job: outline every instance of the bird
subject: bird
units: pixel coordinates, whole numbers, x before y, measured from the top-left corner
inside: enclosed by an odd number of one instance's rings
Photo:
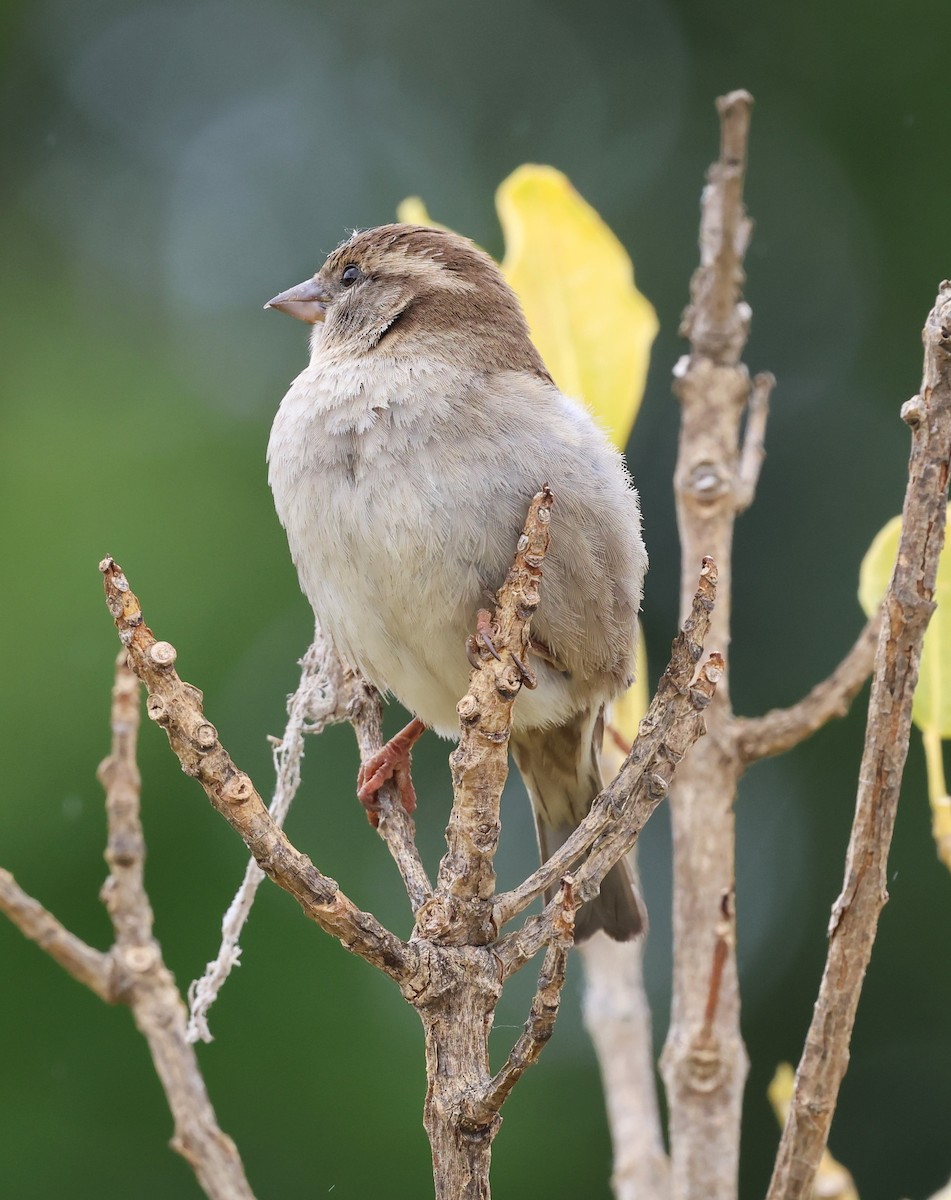
[[[446,229],[399,223],[352,232],[311,278],[273,297],[265,306],[311,324],[309,365],[293,380],[275,416],[268,444],[268,479],[303,591],[322,630],[342,659],[384,694],[394,695],[414,719],[358,779],[360,797],[367,803],[384,778],[396,774],[406,795],[409,748],[426,727],[445,737],[458,737],[457,701],[467,692],[470,665],[465,648],[481,608],[506,577],[532,496],[547,482],[554,494],[549,551],[532,632],[536,689],[523,690],[513,710],[510,749],[531,800],[541,860],[545,861],[581,822],[603,785],[599,760],[605,706],[633,682],[638,613],[647,564],[638,496],[624,461],[582,404],[559,391],[531,339],[520,303],[493,260],[469,240]],[[575,917],[577,942],[600,930],[622,942],[645,930],[646,914],[627,862],[619,862]]]

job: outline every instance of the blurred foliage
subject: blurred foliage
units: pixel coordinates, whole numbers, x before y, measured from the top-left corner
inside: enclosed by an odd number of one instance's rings
[[[350,228],[389,220],[401,196],[422,194],[439,218],[502,257],[492,190],[522,162],[550,162],[567,175],[624,244],[661,322],[629,459],[642,497],[651,567],[643,617],[650,662],[662,667],[676,623],[679,566],[671,487],[679,414],[668,389],[696,246],[699,189],[718,142],[713,97],[741,85],[756,95],[747,201],[756,226],[746,269],[754,323],[746,361],[778,375],[757,502],[736,528],[731,689],[738,712],[791,703],[831,670],[859,628],[853,588],[863,550],[901,502],[908,445],[898,409],[921,379],[920,328],[948,266],[945,4],[939,0],[711,6],[695,0],[487,1],[475,9],[427,0],[349,5],[209,0],[9,0],[0,10],[2,321],[0,414],[4,801],[0,805],[0,861],[79,934],[102,946],[110,935],[100,904],[104,816],[94,768],[105,751],[114,639],[95,566],[107,551],[123,564],[157,635],[172,641],[230,750],[266,791],[272,774],[266,734],[278,732],[311,624],[267,491],[263,455],[273,411],[307,353],[300,326],[260,312],[265,299],[311,271]],[[244,958],[213,1014],[217,1041],[200,1052],[223,1127],[238,1140],[262,1199],[301,1190],[360,1198],[378,1191],[383,1162],[391,1195],[424,1195],[430,1165],[419,1118],[424,1088],[420,1031],[393,989],[308,926],[289,899],[265,888],[244,940]],[[143,1045],[125,1012],[105,1008],[1,922],[0,1196],[197,1197],[189,1172],[165,1146],[171,1127]],[[742,1156],[743,1199],[763,1194],[778,1136],[765,1094],[774,1063],[797,1056],[819,980],[829,908],[839,889],[864,723],[862,706],[791,756],[758,765],[745,781],[738,812],[738,919],[744,1031],[751,1057]],[[884,912],[832,1137],[864,1200],[926,1197],[947,1181],[951,1046],[946,997],[951,987],[951,884],[913,803],[899,818]],[[183,987],[215,951],[220,915],[244,867],[241,847],[170,757],[160,730],[143,729],[141,757],[149,882],[164,950]],[[497,1194],[607,1197],[608,1147],[592,1056],[577,1015],[577,971],[554,1040],[507,1107],[493,1165]],[[304,788],[288,832],[357,899],[405,934],[410,918],[386,854],[351,797],[357,756],[343,728],[308,747]],[[669,1001],[669,836],[662,812],[646,830],[639,856],[653,924],[646,959],[659,1042]],[[447,746],[432,737],[416,752],[422,850],[431,865],[439,855],[448,789]],[[498,864],[504,885],[534,862],[529,809],[513,781]],[[523,1023],[531,979],[507,992],[496,1018],[499,1055]],[[925,791],[924,757],[913,744],[905,779],[908,798]]]

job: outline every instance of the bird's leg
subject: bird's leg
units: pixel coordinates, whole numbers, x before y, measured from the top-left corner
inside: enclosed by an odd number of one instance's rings
[[[375,806],[375,796],[384,783],[391,779],[397,784],[401,804],[407,813],[412,813],[416,806],[416,798],[411,776],[411,756],[412,748],[426,728],[423,722],[415,718],[361,765],[358,775],[357,796],[367,810],[369,820],[375,827],[378,823],[379,816]]]

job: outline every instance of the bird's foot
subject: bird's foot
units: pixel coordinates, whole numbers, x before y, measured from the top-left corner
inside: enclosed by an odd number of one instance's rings
[[[375,828],[379,823],[379,807],[376,797],[383,784],[392,779],[397,787],[401,806],[410,815],[416,808],[416,796],[411,777],[411,749],[427,727],[418,718],[414,718],[408,725],[361,765],[357,781],[357,796],[366,809],[369,821]]]
[[[474,668],[480,668],[484,657],[484,651],[500,662],[501,658],[494,644],[493,639],[494,630],[490,613],[483,608],[477,611],[476,622],[476,633],[467,639],[465,649],[469,663]]]

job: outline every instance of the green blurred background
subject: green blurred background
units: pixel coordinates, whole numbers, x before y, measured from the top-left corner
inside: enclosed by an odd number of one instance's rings
[[[522,161],[556,164],[620,234],[662,322],[630,459],[641,490],[651,562],[644,619],[655,672],[675,631],[678,558],[671,490],[678,412],[668,387],[695,250],[699,189],[718,142],[713,97],[741,85],[756,95],[747,201],[757,227],[747,266],[754,323],[746,361],[778,376],[759,497],[737,530],[732,691],[740,713],[792,702],[832,668],[862,624],[855,593],[859,561],[874,532],[901,507],[908,438],[897,411],[920,381],[920,329],[948,263],[947,3],[715,4],[673,0],[578,5],[564,0],[334,4],[200,0],[7,0],[0,13],[3,62],[2,317],[3,770],[0,862],[80,935],[105,947],[110,929],[98,901],[104,821],[95,768],[105,749],[115,635],[102,601],[97,562],[108,551],[123,564],[157,634],[178,646],[181,674],[200,685],[225,742],[265,792],[273,780],[266,734],[279,732],[311,625],[267,491],[263,458],[270,421],[287,383],[305,362],[305,329],[260,309],[267,297],[307,276],[350,227],[387,222],[405,194],[422,194],[434,216],[500,253],[492,191]],[[400,1196],[429,1195],[420,1028],[393,988],[309,925],[292,902],[267,884],[244,939],[244,960],[211,1016],[217,1040],[199,1053],[223,1127],[237,1139],[258,1195]],[[166,1147],[171,1121],[129,1012],[106,1008],[0,920],[0,1194],[12,1197],[197,1197],[189,1171]],[[831,1141],[867,1200],[929,1196],[951,1173],[950,881],[932,851],[921,748],[916,735],[909,758],[884,913]],[[778,1135],[764,1092],[777,1060],[797,1057],[823,962],[827,913],[839,887],[863,727],[861,708],[791,756],[751,771],[739,801],[739,955],[750,1058],[742,1158],[742,1196],[762,1194]],[[580,1026],[577,963],[555,1040],[508,1105],[495,1152],[494,1185],[498,1196],[607,1197],[608,1147],[591,1050]],[[141,738],[149,884],[167,960],[184,986],[214,953],[220,916],[244,867],[243,850],[149,726]],[[334,730],[308,749],[303,793],[289,825],[293,838],[359,902],[405,933],[409,917],[387,857],[352,797],[356,758],[349,730]],[[643,837],[642,863],[653,926],[646,958],[660,1046],[669,996],[669,833],[662,813]],[[447,807],[446,745],[429,737],[416,755],[423,850],[435,862]],[[506,883],[534,862],[528,808],[512,784],[499,864]],[[528,978],[508,992],[498,1012],[500,1050],[514,1036],[527,1007]]]

